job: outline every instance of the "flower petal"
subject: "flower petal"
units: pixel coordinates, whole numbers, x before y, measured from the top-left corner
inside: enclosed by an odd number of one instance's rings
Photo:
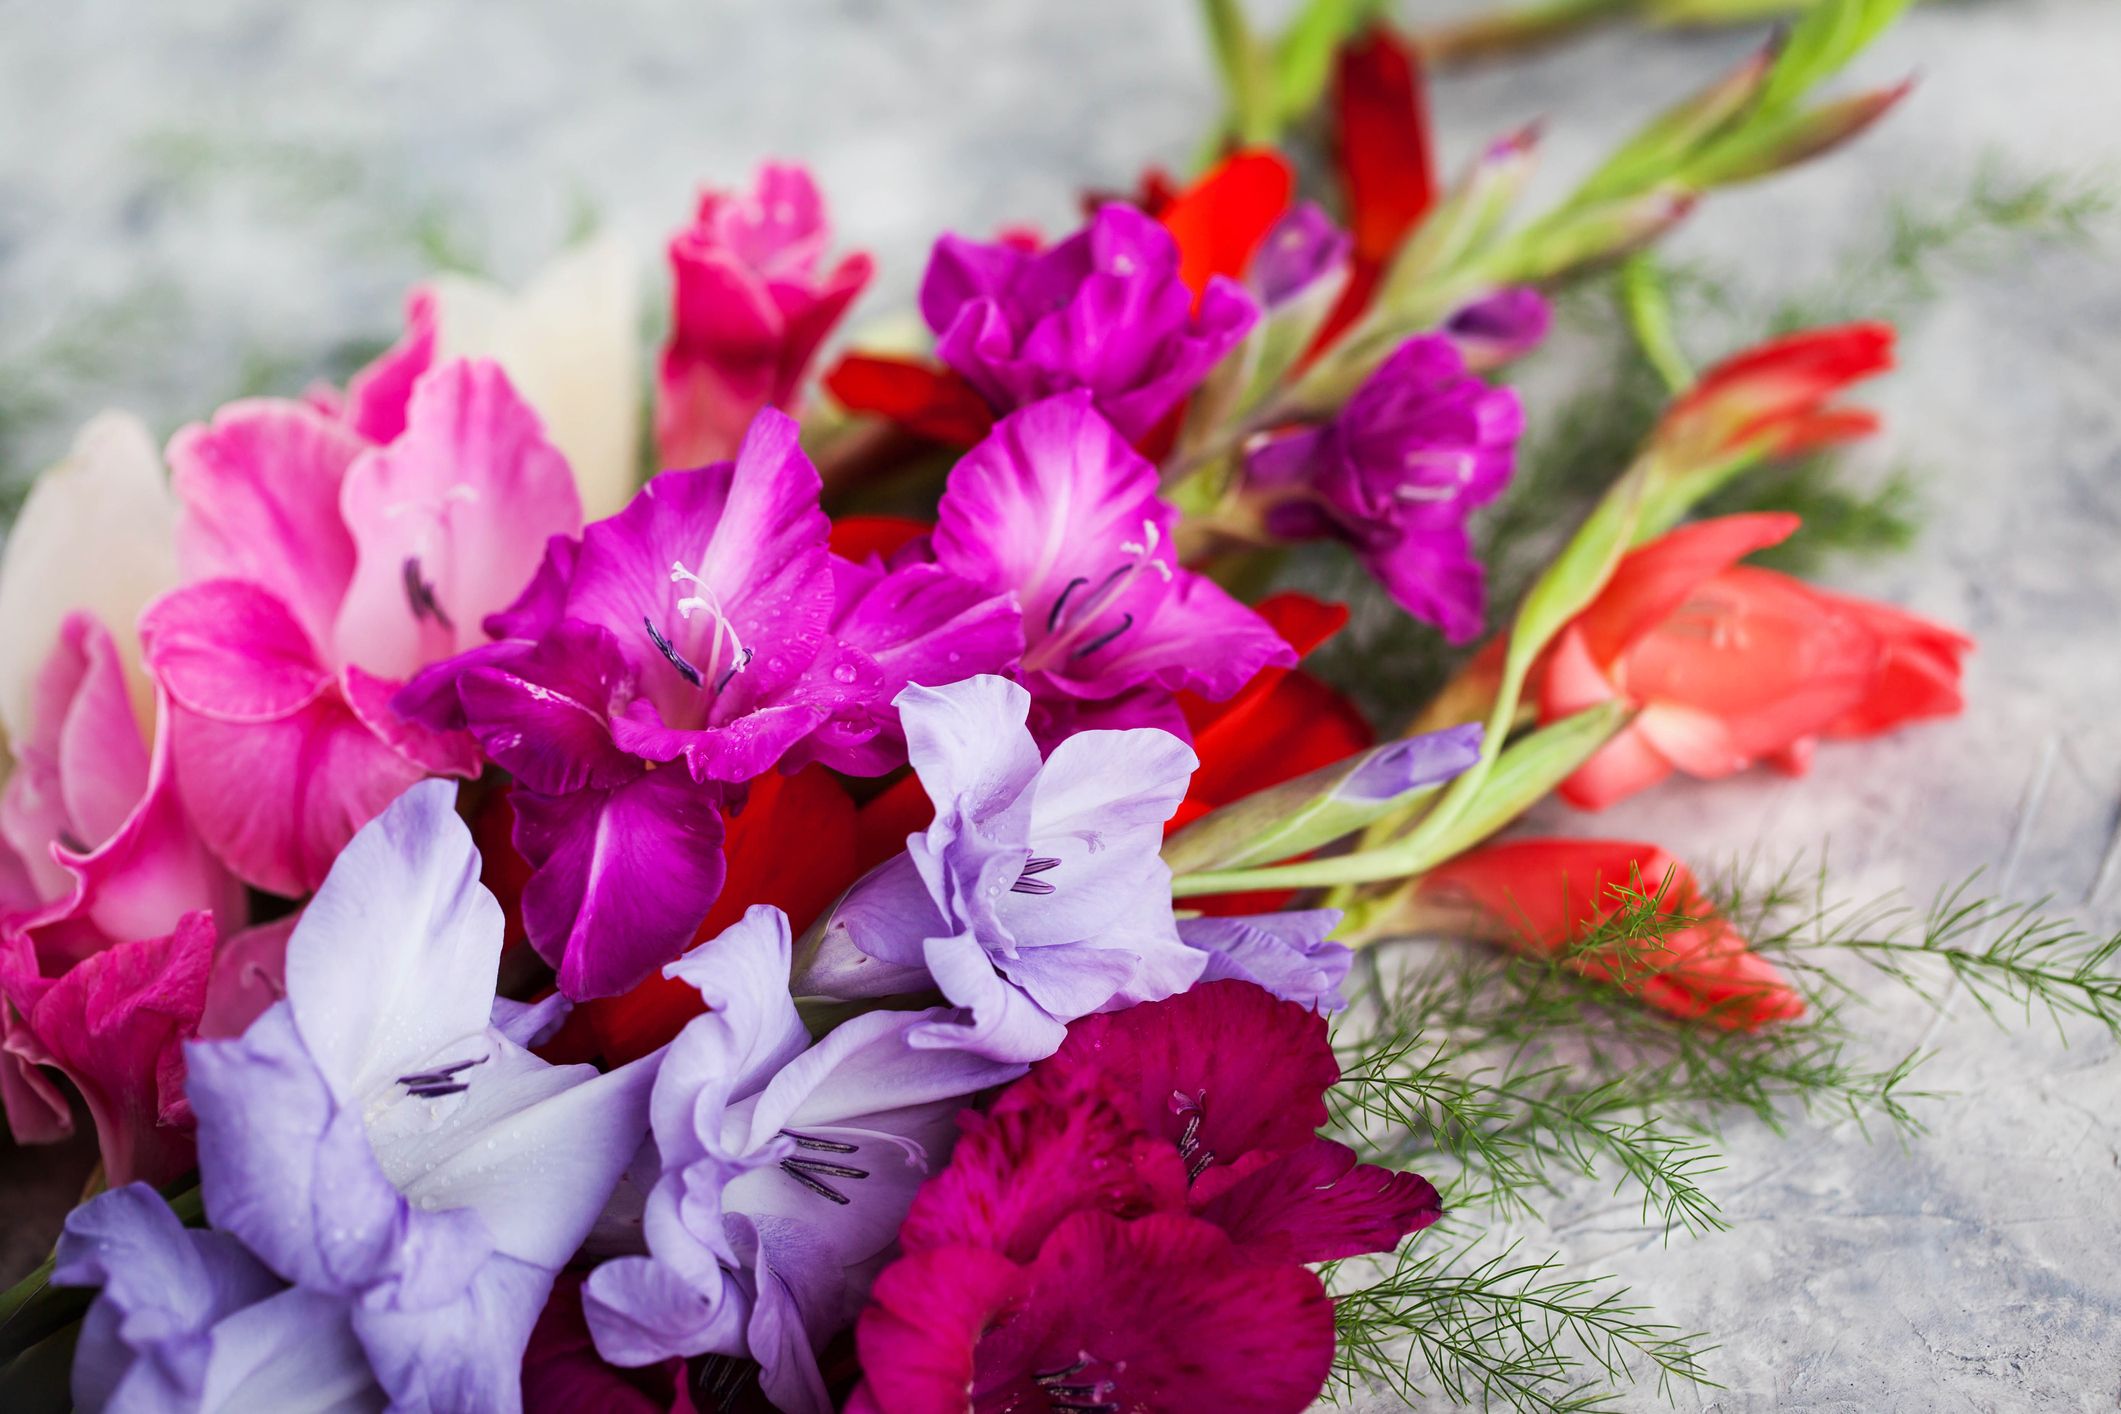
[[[434,281],[439,361],[455,358],[495,359],[540,418],[551,441],[571,466],[585,514],[592,519],[611,515],[627,503],[638,486],[641,374],[636,342],[640,304],[638,273],[623,239],[605,233],[558,257],[514,297],[481,281],[451,274]]]
[[[176,581],[175,506],[147,429],[129,415],[112,412],[95,417],[79,432],[67,457],[38,476],[11,529],[0,557],[0,621],[9,627],[0,647],[0,732],[20,742],[28,733],[33,684],[67,616],[81,610],[113,630],[136,720],[143,736],[152,724],[153,702],[132,626],[143,608]]]
[[[185,426],[171,441],[168,452],[174,489],[183,507],[177,530],[177,559],[185,582],[228,577],[250,581],[281,599],[313,644],[328,644],[355,562],[355,546],[340,513],[340,493],[344,475],[364,445],[356,433],[300,403],[251,399],[222,407],[210,424]]]
[[[681,770],[657,769],[606,790],[587,789],[563,796],[547,796],[519,788],[511,796],[516,811],[515,844],[536,871],[522,893],[525,923],[532,945],[556,968],[561,991],[575,1001],[625,992],[682,952],[721,889],[723,827],[716,796],[692,782]]]
[[[442,364],[421,378],[412,395],[405,433],[390,446],[366,451],[346,472],[339,505],[355,545],[356,565],[336,617],[336,658],[382,677],[404,679],[426,663],[484,644],[481,622],[513,601],[539,568],[548,537],[578,533],[583,509],[568,464],[546,439],[538,419],[495,363],[456,361]]]
[[[305,1048],[338,1097],[351,1102],[387,1086],[400,1074],[414,1072],[447,1043],[483,1032],[489,1023],[502,935],[500,907],[479,881],[479,860],[468,830],[455,812],[455,784],[437,779],[413,786],[353,836],[332,867],[290,938],[286,954],[286,984],[295,1022]]]

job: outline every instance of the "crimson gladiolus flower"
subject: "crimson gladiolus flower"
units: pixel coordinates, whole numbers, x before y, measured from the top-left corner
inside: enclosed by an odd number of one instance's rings
[[[1742,1031],[1804,1015],[1805,1002],[1772,965],[1752,952],[1736,928],[1712,909],[1691,872],[1656,845],[1621,841],[1559,838],[1518,840],[1478,849],[1428,872],[1418,885],[1417,900],[1424,922],[1495,939],[1528,952],[1565,956],[1570,969],[1616,985],[1668,1013]],[[1684,921],[1660,937],[1620,940],[1604,948],[1587,947],[1596,932],[1648,899],[1658,915]]]
[[[1682,527],[1627,555],[1597,601],[1561,634],[1545,666],[1538,697],[1543,720],[1551,721],[1618,697],[1640,707],[1631,722],[1561,786],[1560,795],[1579,808],[1600,809],[1658,782],[1675,771],[1715,780],[1765,760],[1794,774],[1803,772],[1819,736],[1871,736],[1910,720],[1958,712],[1960,661],[1973,644],[1953,631],[1895,609],[1821,591],[1789,576],[1735,564],[1742,556],[1787,538],[1799,521],[1786,513],[1723,517]]]

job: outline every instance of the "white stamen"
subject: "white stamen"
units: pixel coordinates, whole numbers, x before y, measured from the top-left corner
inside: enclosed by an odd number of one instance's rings
[[[1143,538],[1141,542],[1123,541],[1120,546],[1122,550],[1151,565],[1166,583],[1172,582],[1172,571],[1170,565],[1162,559],[1151,558],[1160,544],[1160,530],[1154,522],[1145,520],[1143,524]]]

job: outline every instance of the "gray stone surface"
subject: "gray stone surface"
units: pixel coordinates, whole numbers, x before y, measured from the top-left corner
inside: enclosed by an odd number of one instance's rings
[[[313,4],[0,1],[0,374],[55,396],[62,412],[115,400],[170,425],[233,389],[262,350],[284,378],[321,366],[344,341],[385,337],[423,255],[402,233],[422,212],[444,211],[501,274],[520,275],[562,237],[583,200],[640,237],[645,262],[699,180],[734,180],[760,155],[800,156],[818,167],[847,235],[882,258],[872,318],[905,299],[937,227],[1066,221],[1078,185],[1123,183],[1144,160],[1183,162],[1210,107],[1206,60],[1187,5],[1116,0],[1049,5],[742,2]],[[2035,249],[1953,285],[1909,340],[1905,372],[1879,392],[1892,432],[1869,456],[1923,466],[1929,525],[1920,552],[1842,581],[1968,628],[1980,639],[1965,717],[1876,744],[1827,749],[1813,777],[1671,787],[1595,822],[1598,832],[1653,837],[1710,862],[1766,841],[1773,858],[1831,845],[1836,891],[1859,900],[1899,886],[1918,896],[1984,868],[1989,887],[2121,925],[2121,281],[2106,251]],[[2105,1041],[1997,1031],[1960,995],[1939,1016],[1883,993],[1875,1021],[1881,1057],[1918,1040],[1937,1046],[1929,1135],[1899,1146],[1844,1124],[1799,1124],[1783,1139],[1741,1124],[1714,1192],[1733,1224],[1727,1234],[1663,1245],[1641,1232],[1635,1203],[1594,1190],[1568,1196],[1527,1239],[1620,1274],[1673,1322],[1718,1334],[1717,1390],[1679,1392],[1680,1407],[1725,1410],[2109,1409],[2121,1395],[2121,1064]],[[1826,167],[1709,203],[1676,248],[1790,289],[1833,274],[1837,254],[1877,228],[1893,193],[1961,190],[1985,153],[2020,171],[2111,169],[2121,128],[2121,8],[2106,0],[1993,0],[1924,7],[1859,66],[1864,77],[1922,76],[1904,111],[1872,140]],[[1621,34],[1435,84],[1443,145],[1452,160],[1536,113],[1551,116],[1546,190],[1581,170],[1632,122],[1744,48],[1742,37]],[[66,1159],[8,1155],[5,1257],[18,1260],[49,1238],[27,1173],[63,1208]],[[38,420],[11,443],[25,461],[54,450],[64,422]],[[106,335],[82,377],[57,362],[84,323]]]

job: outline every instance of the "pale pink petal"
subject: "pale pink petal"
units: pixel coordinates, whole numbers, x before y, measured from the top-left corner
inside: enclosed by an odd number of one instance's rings
[[[356,566],[336,622],[336,661],[402,682],[423,665],[485,643],[482,620],[512,602],[538,568],[549,536],[580,531],[582,508],[569,466],[546,438],[540,420],[494,362],[457,360],[426,373],[414,390],[404,434],[391,445],[364,453],[346,473],[339,507],[356,546]]]
[[[39,475],[6,538],[0,565],[0,729],[18,741],[28,733],[33,685],[67,616],[79,610],[90,613],[111,629],[125,671],[135,720],[144,733],[154,706],[131,627],[144,605],[177,582],[173,533],[178,515],[151,438],[136,418],[107,412],[83,427],[67,458]]]
[[[1674,770],[1671,762],[1660,754],[1643,734],[1630,725],[1602,747],[1557,789],[1563,799],[1580,809],[1599,810],[1664,780]]]

